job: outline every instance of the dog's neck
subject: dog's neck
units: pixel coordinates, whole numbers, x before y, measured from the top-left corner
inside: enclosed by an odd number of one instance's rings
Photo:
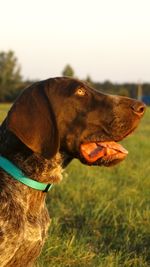
[[[6,128],[6,122],[4,121],[0,128],[0,154],[8,159],[24,172],[25,175],[35,180],[40,182],[51,183],[56,183],[62,180],[62,163],[63,162],[62,157],[58,152],[52,159],[48,160],[37,154],[32,152],[29,148],[22,143],[17,137]]]

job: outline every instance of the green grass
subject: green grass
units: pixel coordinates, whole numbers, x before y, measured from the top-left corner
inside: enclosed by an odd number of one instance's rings
[[[122,142],[129,152],[127,159],[119,165],[113,168],[93,167],[84,166],[75,159],[64,172],[64,178],[61,184],[54,187],[48,194],[47,203],[52,220],[47,241],[37,264],[38,267],[146,267],[150,266],[150,167],[150,109],[148,109],[139,127],[134,134],[126,139]],[[0,118],[2,118],[8,107],[0,106]]]

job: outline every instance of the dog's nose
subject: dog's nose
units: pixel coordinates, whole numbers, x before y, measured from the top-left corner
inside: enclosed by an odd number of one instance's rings
[[[131,107],[134,113],[138,115],[138,116],[142,116],[144,114],[146,107],[146,106],[143,102],[139,101],[135,101],[133,105]]]

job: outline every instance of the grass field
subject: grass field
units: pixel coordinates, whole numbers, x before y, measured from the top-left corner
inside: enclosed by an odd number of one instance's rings
[[[150,141],[150,109],[148,109],[139,127],[134,134],[122,142],[129,152],[127,159],[119,165],[113,168],[93,167],[88,167],[83,165],[75,159],[64,172],[64,178],[61,184],[54,187],[48,194],[47,203],[52,220],[47,241],[38,262],[36,266],[41,267],[146,267],[150,266]],[[8,105],[0,105],[0,119],[2,119],[8,109]]]

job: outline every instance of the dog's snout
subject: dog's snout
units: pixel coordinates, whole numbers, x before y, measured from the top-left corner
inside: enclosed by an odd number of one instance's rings
[[[139,116],[142,116],[144,114],[146,107],[146,106],[143,102],[137,101],[135,102],[131,105],[131,110],[132,108],[133,112]]]

